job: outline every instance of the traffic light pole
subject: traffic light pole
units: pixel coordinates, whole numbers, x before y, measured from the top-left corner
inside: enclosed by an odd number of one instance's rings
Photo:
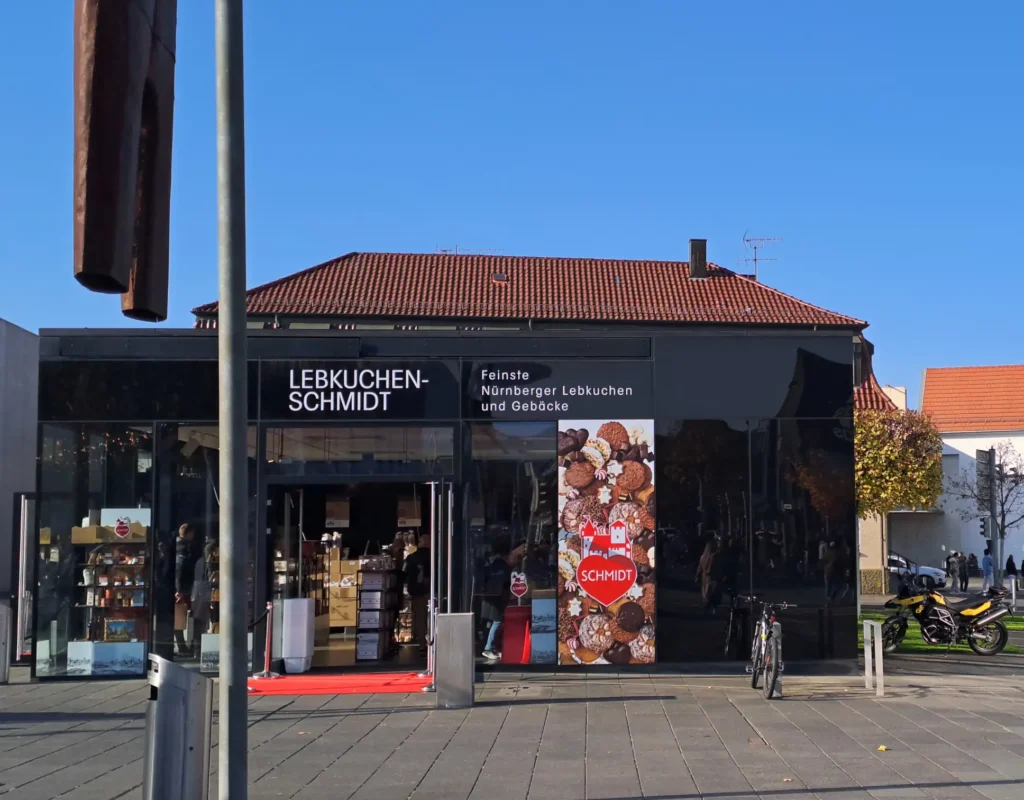
[[[990,543],[993,562],[993,577],[995,586],[1002,586],[1003,572],[1003,540],[997,517],[998,505],[997,501],[999,489],[998,485],[1001,472],[1000,467],[996,462],[996,449],[991,447],[989,451],[991,476],[989,482],[989,506],[990,522],[989,527],[991,535]]]
[[[215,8],[219,298],[218,324],[220,472],[220,561],[221,595],[219,683],[219,800],[245,800],[247,793],[247,650],[245,569],[248,558],[248,473],[246,325],[246,282],[242,0],[216,0]]]

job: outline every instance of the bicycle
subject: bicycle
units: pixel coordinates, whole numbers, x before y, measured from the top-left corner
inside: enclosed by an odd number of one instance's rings
[[[724,656],[726,660],[734,658],[734,653],[738,655],[737,651],[743,634],[744,623],[749,613],[749,609],[740,607],[738,601],[744,599],[742,595],[732,594],[731,596],[725,633]]]
[[[762,604],[761,616],[754,629],[751,651],[751,662],[747,669],[751,675],[751,687],[757,689],[759,677],[764,677],[763,693],[766,700],[774,696],[778,677],[784,670],[781,654],[781,624],[777,621],[776,612],[798,607],[791,603],[772,603],[765,600]],[[759,598],[751,596],[739,598],[754,604]]]

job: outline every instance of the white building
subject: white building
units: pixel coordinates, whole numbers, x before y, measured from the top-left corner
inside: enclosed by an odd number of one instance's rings
[[[924,371],[920,409],[932,417],[943,439],[943,469],[947,481],[966,470],[973,475],[976,451],[998,446],[999,442],[1010,442],[1018,453],[1024,454],[1024,366],[949,368],[931,368]],[[973,503],[952,496],[945,491],[935,512],[892,513],[889,519],[891,550],[922,564],[941,567],[950,550],[975,554],[980,559],[987,544],[977,518],[965,522],[961,514],[964,509],[976,514]],[[1004,557],[1012,553],[1019,567],[1024,556],[1024,525],[1009,532],[1004,545]]]

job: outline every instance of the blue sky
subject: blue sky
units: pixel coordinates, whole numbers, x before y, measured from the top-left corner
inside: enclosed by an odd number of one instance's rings
[[[710,259],[733,268],[744,254],[742,234],[783,237],[762,270],[764,282],[814,303],[870,321],[880,381],[917,386],[924,366],[1024,362],[1019,312],[1024,294],[1024,165],[1021,158],[1024,3],[895,3],[487,2],[261,2],[245,4],[249,285],[256,285],[352,250],[434,251],[438,247],[497,250],[509,254],[685,259],[689,237],[708,238]],[[73,280],[71,262],[72,78],[71,0],[5,4],[0,36],[0,268],[5,279],[0,315],[26,328],[125,325],[117,297],[90,295]],[[191,307],[217,298],[213,3],[183,0],[179,4],[171,255],[171,326],[189,326]]]

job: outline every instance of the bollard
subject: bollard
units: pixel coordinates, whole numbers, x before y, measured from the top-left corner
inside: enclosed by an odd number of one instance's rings
[[[0,598],[0,685],[6,684],[9,679],[11,649],[12,611],[10,600]]]
[[[778,698],[783,698],[783,674],[784,670],[783,647],[783,640],[781,623],[777,621],[772,624],[772,635],[778,642],[778,669],[776,679],[774,696]]]
[[[884,697],[884,680],[883,657],[882,626],[878,621],[865,620],[863,624],[865,669],[865,688],[870,690],[875,687],[877,696]]]
[[[146,720],[142,794],[143,800],[208,800],[213,697],[213,680],[156,655],[150,655],[149,681],[151,695],[146,708]]]
[[[474,652],[474,629],[475,615],[471,613],[448,613],[436,615],[436,654],[434,680],[436,691],[436,707],[450,709],[471,707],[474,702],[475,663]]]

